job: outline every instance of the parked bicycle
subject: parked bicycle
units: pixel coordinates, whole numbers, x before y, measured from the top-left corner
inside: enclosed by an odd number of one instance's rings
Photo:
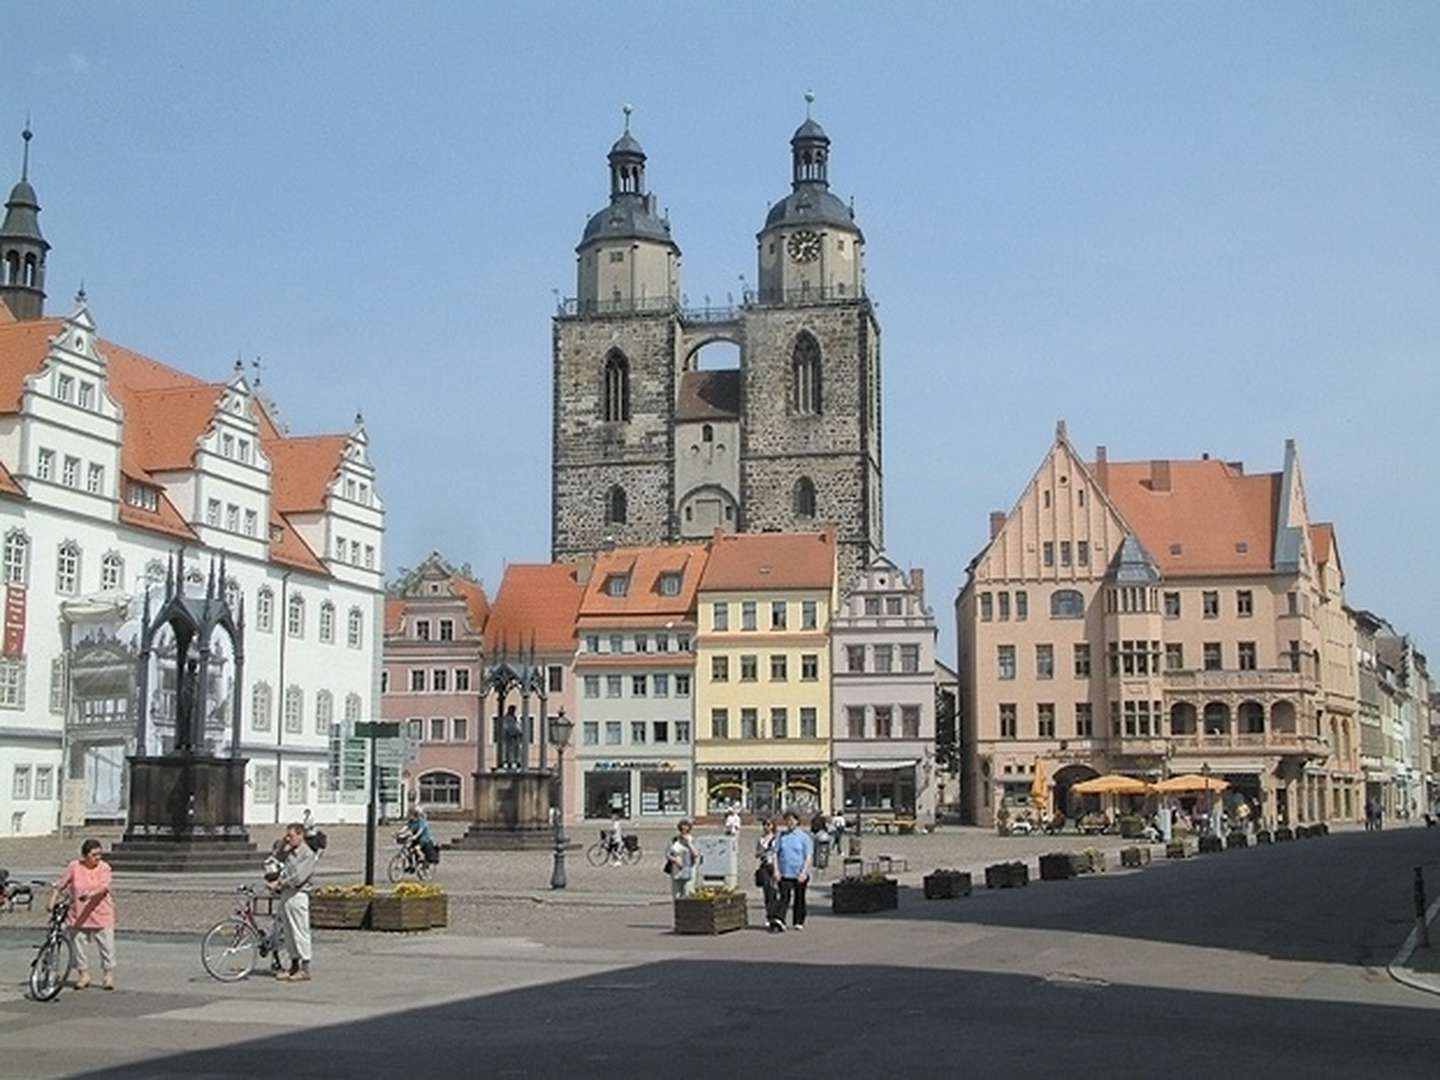
[[[420,845],[414,843],[412,834],[406,829],[396,834],[397,850],[390,859],[387,866],[387,878],[392,883],[397,883],[403,880],[406,876],[413,875],[420,881],[427,881],[433,874],[435,868]]]
[[[591,866],[600,867],[613,860],[612,854],[622,862],[633,865],[639,862],[642,857],[638,836],[624,835],[622,845],[616,850],[609,833],[601,831],[599,841],[586,849],[586,858]]]
[[[67,888],[59,897],[50,912],[45,938],[32,962],[28,982],[29,994],[35,1001],[50,1001],[58,996],[70,974],[73,964],[73,946],[66,929],[66,918],[73,902],[73,895]],[[32,885],[49,885],[42,881],[33,881]]]
[[[234,982],[245,978],[253,972],[259,961],[269,957],[272,971],[279,971],[282,966],[279,953],[283,925],[274,910],[274,897],[258,895],[253,886],[240,886],[237,891],[244,899],[237,906],[232,916],[218,923],[206,932],[202,940],[201,957],[204,968],[211,977],[223,982]],[[268,925],[262,925],[262,920],[268,920]]]

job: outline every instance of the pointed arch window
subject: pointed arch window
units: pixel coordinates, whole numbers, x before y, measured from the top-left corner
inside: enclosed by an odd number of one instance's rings
[[[258,630],[268,633],[273,631],[274,611],[274,593],[270,587],[266,586],[260,589],[257,595],[256,616]]]
[[[802,518],[814,518],[816,514],[816,503],[817,499],[815,485],[809,477],[803,476],[796,481],[794,492],[794,507],[796,516]]]
[[[6,533],[4,547],[4,566],[3,577],[5,583],[24,584],[28,583],[29,539],[27,534],[19,528],[13,528]]]
[[[333,643],[335,639],[335,607],[333,603],[326,601],[321,604],[319,619],[319,637],[321,642],[329,644]]]
[[[286,733],[297,734],[303,733],[303,692],[299,686],[293,684],[286,689],[284,701],[284,725]]]
[[[630,397],[630,373],[628,359],[617,350],[610,353],[605,362],[603,373],[603,417],[606,422],[628,422],[631,416]]]
[[[81,548],[73,541],[66,541],[60,545],[57,555],[56,590],[61,595],[76,595],[79,590]]]
[[[797,415],[820,415],[822,411],[821,354],[818,343],[812,335],[803,331],[796,339],[792,357],[792,408]]]
[[[117,552],[112,551],[107,553],[102,559],[101,570],[101,591],[110,591],[122,589],[124,584],[124,560]]]
[[[328,690],[320,690],[317,694],[315,708],[315,731],[317,735],[329,736],[334,719],[334,701],[333,694]]]
[[[361,699],[359,695],[355,693],[351,693],[346,696],[344,719],[349,725],[361,719]]]
[[[6,284],[20,284],[20,262],[18,253],[12,250],[6,254],[5,258],[6,280]]]
[[[627,497],[624,489],[618,485],[614,485],[606,495],[606,524],[623,524],[627,522],[628,516],[628,510]]]
[[[363,642],[363,615],[359,607],[350,608],[347,618],[347,643],[348,647],[357,649],[361,647]]]
[[[290,637],[299,638],[304,636],[305,607],[303,598],[298,594],[294,594],[288,599],[287,624],[287,631]]]
[[[251,713],[251,729],[259,733],[269,731],[271,727],[271,689],[267,682],[261,681],[254,685],[252,692]]]

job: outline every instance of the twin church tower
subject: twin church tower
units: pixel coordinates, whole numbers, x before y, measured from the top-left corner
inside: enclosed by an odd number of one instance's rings
[[[863,235],[849,208],[829,188],[830,138],[809,116],[792,136],[792,190],[772,206],[758,235],[758,283],[735,308],[688,310],[681,301],[679,248],[646,183],[646,154],[629,130],[627,107],[625,132],[609,151],[610,200],[589,219],[577,249],[577,292],[554,318],[552,556],[563,560],[612,546],[710,537],[716,529],[745,532],[836,529],[841,581],[850,581],[883,546],[880,330],[864,287]],[[739,346],[738,368],[701,369],[700,350],[717,341]]]

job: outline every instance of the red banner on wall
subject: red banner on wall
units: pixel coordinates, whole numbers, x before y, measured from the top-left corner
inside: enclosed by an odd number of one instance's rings
[[[11,583],[6,588],[4,615],[3,654],[8,657],[24,656],[27,594],[25,585]]]

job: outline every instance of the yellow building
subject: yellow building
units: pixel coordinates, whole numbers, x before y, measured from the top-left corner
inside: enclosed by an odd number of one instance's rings
[[[724,814],[733,804],[749,815],[764,817],[792,808],[806,815],[830,807],[830,704],[829,623],[834,604],[836,564],[834,532],[827,533],[716,535],[698,594],[695,695],[695,804],[698,813]]]

